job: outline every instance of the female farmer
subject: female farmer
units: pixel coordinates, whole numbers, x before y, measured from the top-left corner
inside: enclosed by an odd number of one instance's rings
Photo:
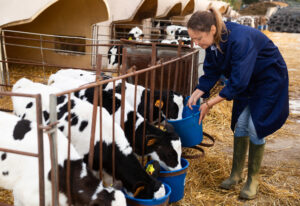
[[[240,193],[240,197],[246,199],[252,199],[256,197],[258,186],[258,175],[263,155],[265,143],[265,137],[273,133],[280,128],[285,122],[289,113],[288,86],[288,76],[287,67],[277,47],[261,32],[253,28],[230,22],[223,22],[219,13],[214,8],[207,11],[199,11],[193,14],[189,20],[187,25],[189,34],[195,43],[206,50],[206,54],[203,68],[205,74],[199,78],[199,83],[188,102],[188,106],[194,105],[200,97],[207,98],[211,89],[219,79],[222,73],[229,81],[216,97],[212,98],[200,107],[201,112],[199,122],[200,123],[212,107],[216,104],[224,100],[233,100],[232,119],[231,128],[234,132],[234,145],[232,169],[230,177],[222,182],[220,188],[229,189],[234,185],[242,182],[242,173],[249,142],[250,138],[248,166],[248,174],[247,181]]]

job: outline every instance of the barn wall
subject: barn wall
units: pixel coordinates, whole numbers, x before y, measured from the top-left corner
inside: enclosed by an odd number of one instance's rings
[[[76,36],[92,38],[92,25],[98,22],[104,21],[108,19],[108,13],[106,5],[103,1],[95,0],[61,0],[51,6],[37,17],[33,22],[27,24],[6,28],[6,29],[56,35]],[[91,55],[68,55],[59,53],[52,51],[44,51],[44,62],[51,64],[62,64],[70,66],[87,67],[91,65]],[[41,53],[40,49],[32,49],[8,46],[7,47],[7,51],[8,57],[18,58],[41,61]],[[8,39],[5,41],[11,43],[20,43],[29,45],[40,46],[39,42],[33,42]],[[49,43],[44,43],[43,47],[54,48],[54,45]],[[91,53],[91,47],[86,47],[85,50],[87,53]],[[53,40],[53,38],[47,38],[47,40]],[[11,35],[11,33],[6,33],[6,35]],[[85,43],[91,43],[90,41]]]
[[[181,16],[185,16],[193,13],[195,5],[195,4],[194,0],[190,0],[183,9],[183,12],[182,10]]]

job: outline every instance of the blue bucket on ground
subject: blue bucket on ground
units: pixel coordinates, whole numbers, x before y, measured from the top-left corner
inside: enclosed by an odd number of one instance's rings
[[[193,110],[192,110],[187,106],[184,107],[182,115],[182,119],[178,120],[168,120],[169,123],[172,124],[175,130],[180,137],[181,141],[183,147],[191,147],[197,145],[202,142],[203,138],[202,121],[200,125],[198,124],[200,115],[200,110],[199,112],[200,105],[193,105]]]
[[[167,206],[169,201],[169,199],[171,192],[171,187],[165,183],[163,183],[165,187],[166,193],[167,194],[163,197],[156,199],[141,199],[132,197],[128,195],[124,192],[126,198],[127,204],[129,206],[147,206],[145,205],[154,206],[158,206],[156,205],[163,206]]]
[[[165,183],[171,187],[171,191],[172,191],[169,199],[169,203],[176,202],[180,200],[184,197],[185,177],[186,177],[187,169],[189,165],[189,163],[186,159],[182,158],[181,157],[181,162],[182,168],[178,170],[170,171],[168,171],[164,170],[161,166],[158,179],[164,183]],[[152,163],[152,160],[148,162],[146,166],[147,166]]]

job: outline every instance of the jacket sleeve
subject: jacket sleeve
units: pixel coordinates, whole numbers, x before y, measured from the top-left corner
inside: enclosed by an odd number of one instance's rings
[[[241,93],[247,89],[250,80],[254,69],[257,57],[258,52],[252,40],[248,38],[239,38],[232,42],[231,49],[231,74],[228,80],[227,85],[223,88],[219,94],[222,97],[228,99],[226,100],[231,100]]]
[[[214,63],[213,65],[212,56],[211,58],[212,52],[208,49],[206,49],[206,53],[204,63],[203,65],[204,75],[203,75],[199,78],[199,82],[196,88],[199,89],[204,92],[203,96],[202,97],[204,98],[208,98],[209,97],[211,88],[214,86],[219,79],[221,74],[220,72],[216,67]]]

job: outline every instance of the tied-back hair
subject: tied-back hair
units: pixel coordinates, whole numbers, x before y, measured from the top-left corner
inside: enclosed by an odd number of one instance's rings
[[[217,10],[212,7],[205,11],[198,11],[193,14],[189,20],[187,24],[187,27],[195,31],[206,32],[210,32],[212,24],[213,26],[214,24],[216,28],[216,32],[214,36],[214,41],[216,45],[216,46],[221,53],[223,53],[220,47],[220,42],[222,42],[227,41],[222,39],[222,34],[228,34],[227,28],[226,27],[222,19],[221,15]]]

